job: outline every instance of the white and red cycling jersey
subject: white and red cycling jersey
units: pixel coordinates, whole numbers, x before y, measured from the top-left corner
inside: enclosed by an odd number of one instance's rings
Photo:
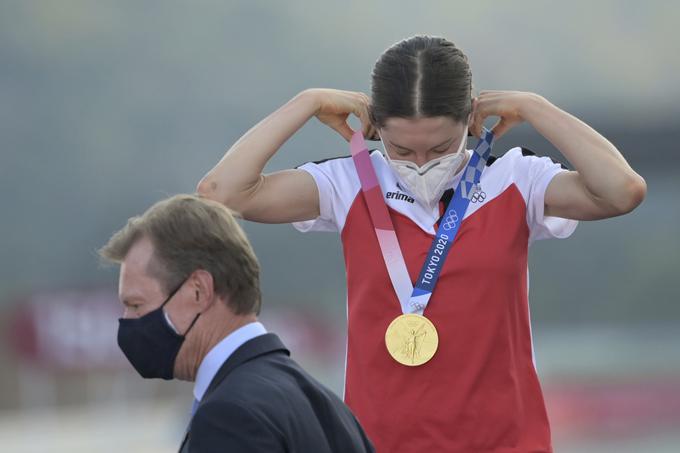
[[[381,453],[402,452],[552,452],[549,425],[534,362],[528,301],[528,246],[538,239],[569,237],[578,222],[544,215],[544,193],[552,178],[563,169],[559,164],[518,147],[497,158],[490,158],[480,180],[482,193],[468,208],[424,315],[435,324],[439,337],[438,351],[430,361],[418,367],[406,367],[396,362],[385,349],[385,331],[392,320],[401,314],[400,304],[392,287],[351,156],[304,164],[300,168],[312,174],[320,195],[320,215],[317,219],[293,224],[301,231],[337,231],[341,234],[346,268],[348,328],[345,399]],[[399,180],[380,151],[370,153],[412,282],[418,278],[441,216],[463,171],[454,176],[438,207],[431,209],[414,198]]]

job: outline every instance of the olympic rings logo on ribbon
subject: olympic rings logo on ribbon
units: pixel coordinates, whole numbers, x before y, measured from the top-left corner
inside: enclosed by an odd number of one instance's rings
[[[472,203],[482,202],[484,201],[486,197],[486,193],[480,190],[473,193],[470,199]]]
[[[451,210],[445,219],[442,225],[443,228],[448,231],[449,230],[456,227],[456,225],[459,219],[455,210]]]

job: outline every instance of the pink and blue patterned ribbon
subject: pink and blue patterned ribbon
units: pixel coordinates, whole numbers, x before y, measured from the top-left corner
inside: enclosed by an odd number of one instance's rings
[[[422,269],[414,287],[411,282],[391,218],[384,200],[382,191],[362,134],[358,131],[353,135],[350,144],[351,153],[380,248],[392,285],[400,302],[403,314],[414,313],[422,315],[429,301],[446,258],[457,234],[472,196],[478,190],[482,172],[490,155],[493,142],[493,134],[484,128],[481,137],[466,167],[452,199],[446,208]]]

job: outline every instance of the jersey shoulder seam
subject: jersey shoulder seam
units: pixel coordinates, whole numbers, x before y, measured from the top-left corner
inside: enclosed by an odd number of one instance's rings
[[[525,147],[521,147],[521,152],[523,157],[529,157],[534,156],[539,157],[541,156],[537,156],[535,152],[530,149]],[[563,170],[569,170],[569,168],[563,163],[549,156],[544,156],[549,158],[554,164],[556,164],[560,165]]]
[[[314,161],[305,162],[295,167],[296,169],[306,164],[314,164],[318,165],[331,161],[337,160],[348,159],[352,158],[352,156],[350,155],[343,155],[341,156],[337,156]],[[375,152],[379,152],[378,148],[377,149],[369,150],[369,154],[373,154]]]

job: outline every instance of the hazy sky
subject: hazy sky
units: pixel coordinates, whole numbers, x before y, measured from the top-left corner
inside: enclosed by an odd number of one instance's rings
[[[622,112],[644,118],[674,111],[680,99],[680,47],[676,29],[680,19],[680,3],[671,1],[521,1],[505,2],[407,1],[345,1],[339,2],[277,1],[127,1],[5,1],[0,8],[0,51],[40,66],[66,64],[72,59],[89,59],[116,71],[122,68],[115,64],[130,53],[139,55],[139,67],[127,67],[132,79],[138,70],[153,67],[153,72],[174,71],[166,78],[185,81],[188,89],[226,75],[233,84],[246,81],[267,86],[259,95],[303,88],[310,85],[339,85],[352,89],[367,89],[371,66],[380,53],[395,41],[419,33],[443,35],[461,46],[470,57],[476,88],[534,90],[560,103],[601,108],[621,107]],[[275,66],[291,66],[276,72],[271,69]],[[240,94],[224,90],[232,99]]]
[[[0,193],[10,196],[0,226],[0,295],[42,288],[77,286],[114,281],[114,275],[97,269],[95,250],[129,217],[141,212],[158,199],[179,192],[192,192],[201,176],[217,161],[227,147],[250,127],[304,88],[321,86],[368,91],[371,68],[382,51],[396,41],[420,33],[446,36],[469,54],[476,89],[510,89],[535,91],[580,117],[600,124],[613,134],[630,133],[620,144],[625,155],[650,156],[650,194],[643,208],[658,220],[662,206],[669,221],[645,225],[652,243],[640,247],[654,251],[660,271],[647,270],[638,278],[654,276],[662,281],[676,268],[677,255],[664,238],[676,238],[675,233],[650,229],[671,228],[680,212],[668,203],[677,189],[676,179],[659,175],[673,171],[668,158],[679,159],[669,142],[678,131],[680,54],[675,29],[680,20],[680,2],[584,1],[440,2],[352,1],[319,2],[305,1],[200,1],[82,0],[42,1],[0,0]],[[335,297],[342,298],[341,257],[335,236],[302,237],[290,228],[245,224],[264,266],[265,286],[274,294],[290,285],[288,279],[308,272]],[[313,120],[276,155],[267,169],[289,168],[299,163],[347,153],[347,145],[338,135]],[[578,231],[595,244],[612,237],[612,225],[620,225],[620,235],[611,250],[629,250],[629,235],[645,220],[638,213],[620,220],[585,225]],[[290,266],[290,250],[314,250],[321,246],[331,268],[299,255],[301,269]],[[646,126],[664,122],[665,136],[650,134]],[[552,152],[548,143],[538,142],[535,150],[541,154]],[[562,253],[587,248],[574,241]],[[612,280],[628,271],[611,269]],[[666,288],[653,282],[638,288]],[[554,283],[542,278],[546,292]]]

